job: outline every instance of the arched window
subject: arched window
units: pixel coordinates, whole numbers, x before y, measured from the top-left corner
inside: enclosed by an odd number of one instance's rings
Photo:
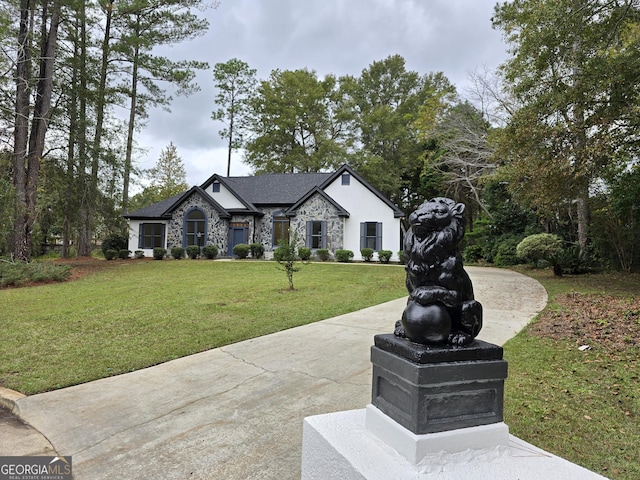
[[[189,211],[185,219],[184,246],[196,245],[201,247],[205,245],[206,235],[206,218],[204,212],[199,209],[194,209]]]

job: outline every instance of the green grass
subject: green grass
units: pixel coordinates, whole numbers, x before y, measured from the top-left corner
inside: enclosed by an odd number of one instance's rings
[[[104,263],[105,268],[78,281],[19,289],[1,290],[0,385],[29,394],[37,393],[138,369],[197,352],[334,316],[404,296],[404,270],[396,266],[311,263],[295,274],[296,291],[289,291],[286,275],[271,262],[235,261],[133,261]],[[574,341],[534,337],[528,327],[505,345],[505,355],[510,367],[505,389],[505,420],[513,434],[544,449],[616,480],[640,479],[640,464],[637,453],[640,442],[640,381],[638,349],[633,347],[613,352],[594,343],[591,350],[581,352]],[[640,275],[609,274],[554,277],[550,271],[520,270],[540,281],[549,292],[549,309],[559,309],[555,296],[570,292],[640,296]]]
[[[640,443],[640,349],[634,347],[613,351],[591,341],[591,350],[579,351],[576,342],[569,339],[540,338],[530,334],[530,327],[505,344],[505,358],[509,363],[509,374],[505,388],[505,421],[513,434],[539,447],[613,479],[640,479],[640,459],[637,454]],[[640,275],[603,274],[557,278],[547,271],[525,271],[545,285],[550,297],[548,309],[559,309],[554,300],[557,295],[570,292],[597,293],[637,297],[640,293]]]
[[[331,317],[404,296],[404,269],[394,266],[308,264],[294,275],[296,291],[290,291],[285,273],[277,270],[275,262],[233,261],[131,261],[114,264],[77,281],[26,288],[0,291],[2,334],[0,338],[0,385],[28,394],[47,391],[139,369],[194,353]]]

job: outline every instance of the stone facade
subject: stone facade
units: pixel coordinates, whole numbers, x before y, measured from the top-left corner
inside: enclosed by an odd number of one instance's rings
[[[231,220],[221,219],[218,212],[213,208],[197,193],[195,193],[173,211],[167,230],[167,249],[182,245],[184,230],[184,219],[190,210],[197,208],[204,212],[207,221],[206,230],[206,244],[212,244],[217,246],[223,256],[228,252],[229,244],[229,233],[230,223],[239,224],[244,223],[248,225],[247,239],[248,243],[259,243],[263,245],[267,256],[275,249],[273,245],[273,219],[277,217],[284,217],[285,208],[267,208],[263,209],[264,216],[258,218],[248,215],[234,215]],[[307,221],[326,221],[326,236],[327,248],[332,251],[343,248],[344,222],[342,217],[338,216],[338,210],[329,202],[319,194],[315,194],[296,211],[296,215],[290,218],[290,226],[291,232],[297,231],[300,241],[306,243],[306,227]]]
[[[205,213],[206,223],[206,238],[205,245],[211,244],[217,246],[221,252],[227,252],[229,223],[227,219],[221,219],[218,212],[213,208],[197,192],[190,196],[177,208],[173,211],[171,219],[167,228],[167,250],[170,251],[172,247],[182,246],[184,231],[184,218],[190,210],[197,208],[201,210]]]
[[[306,239],[306,225],[308,221],[326,221],[326,248],[332,251],[343,248],[344,236],[344,219],[338,215],[338,211],[332,204],[319,194],[317,192],[306,201],[296,212],[296,216],[291,219],[291,229],[297,231],[300,239]]]

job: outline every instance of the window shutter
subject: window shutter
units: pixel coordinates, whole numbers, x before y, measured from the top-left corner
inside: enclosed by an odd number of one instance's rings
[[[310,248],[312,245],[313,224],[311,221],[307,221],[306,224],[306,236],[305,243],[306,247]]]
[[[378,222],[376,226],[376,250],[381,250],[382,248],[382,223]]]
[[[327,247],[327,222],[322,220],[321,225],[321,248],[326,249]]]
[[[365,248],[366,246],[366,223],[362,222],[361,224],[360,222],[360,249]]]
[[[161,243],[160,247],[163,248],[165,248],[166,244],[166,226],[167,225],[163,224],[161,226]]]
[[[144,225],[142,222],[140,225],[139,223],[138,243],[138,248],[140,249],[144,248]]]

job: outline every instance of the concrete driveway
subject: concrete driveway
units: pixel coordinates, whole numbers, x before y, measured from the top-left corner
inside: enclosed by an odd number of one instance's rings
[[[72,455],[74,478],[78,480],[125,478],[148,479],[298,479],[300,475],[303,417],[338,411],[364,408],[371,400],[371,368],[369,352],[375,334],[392,332],[396,320],[400,318],[406,299],[399,299],[381,305],[311,324],[201,353],[131,373],[42,394],[10,400],[14,413],[47,438],[59,455]],[[513,336],[546,306],[547,296],[543,287],[534,280],[509,270],[467,267],[474,285],[476,297],[484,306],[484,327],[478,338],[500,345]],[[11,451],[0,450],[0,455],[12,455]]]

